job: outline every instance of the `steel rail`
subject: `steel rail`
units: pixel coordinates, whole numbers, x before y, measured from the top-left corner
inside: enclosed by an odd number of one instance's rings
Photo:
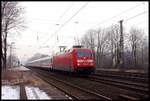
[[[78,100],[83,99],[92,99],[90,98],[95,99],[99,99],[108,100],[112,100],[112,99],[103,95],[93,92],[83,88],[79,87],[75,85],[73,85],[67,82],[60,80],[59,80],[54,77],[46,75],[43,71],[39,71],[41,72],[37,71],[37,70],[35,71],[39,73],[38,74],[38,76],[42,78],[42,80],[43,80],[59,89],[69,95],[73,98],[76,99],[80,99]],[[68,88],[72,90],[70,91],[66,90],[69,89]],[[81,92],[79,93],[75,93],[77,92]],[[76,92],[74,92],[75,90]]]

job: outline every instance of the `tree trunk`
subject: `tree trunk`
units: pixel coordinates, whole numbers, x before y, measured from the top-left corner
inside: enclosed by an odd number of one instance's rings
[[[142,49],[142,67],[144,67],[143,64],[143,46]]]
[[[98,53],[99,55],[99,45],[97,48],[97,58],[96,61],[97,59],[96,63],[98,67],[99,56]]]
[[[113,58],[114,60],[113,48],[113,40],[111,41],[112,45],[111,43],[112,47],[111,48],[111,52],[112,60],[111,64],[114,68]]]
[[[7,45],[6,47],[7,42],[7,38],[5,38],[4,41],[4,68],[6,69],[7,57]]]
[[[4,34],[5,34],[4,37],[4,61],[3,59],[4,63],[4,67],[6,70],[7,64],[7,29],[8,27],[6,23]]]
[[[1,69],[4,65],[4,62],[3,59],[4,61],[3,56],[3,40],[2,42],[3,39],[1,35]],[[2,30],[1,28],[1,32],[2,33],[0,34],[3,34],[2,31]]]
[[[135,68],[137,66],[136,55],[136,43],[135,46],[134,54],[135,64]]]

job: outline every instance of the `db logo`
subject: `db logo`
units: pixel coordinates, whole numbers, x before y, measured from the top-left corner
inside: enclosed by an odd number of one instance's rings
[[[87,62],[87,60],[83,60],[83,62]]]

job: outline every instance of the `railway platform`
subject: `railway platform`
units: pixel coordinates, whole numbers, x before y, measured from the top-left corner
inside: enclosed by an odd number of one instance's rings
[[[19,67],[17,67],[11,68],[7,70],[2,70],[2,89],[1,94],[2,100],[5,99],[27,99],[25,100],[32,99],[55,99],[70,99],[70,97],[63,92],[62,92],[53,86],[48,84],[41,79],[36,75],[36,73],[25,67],[21,66]]]
[[[26,71],[31,70],[23,66],[18,66],[20,67],[13,67],[8,69],[8,70],[17,71]]]

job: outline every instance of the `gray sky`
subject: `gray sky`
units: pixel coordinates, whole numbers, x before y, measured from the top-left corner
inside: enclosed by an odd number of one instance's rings
[[[23,31],[19,37],[9,39],[9,42],[15,41],[15,47],[18,48],[14,50],[14,51],[21,60],[26,60],[26,58],[29,58],[38,52],[41,53],[48,54],[50,55],[52,51],[57,51],[59,45],[65,45],[70,46],[74,44],[74,39],[72,38],[76,37],[80,38],[88,30],[92,28],[95,29],[99,27],[100,27],[104,28],[112,25],[113,24],[118,24],[118,21],[122,19],[124,20],[123,25],[126,29],[127,32],[132,25],[136,26],[143,29],[146,33],[148,36],[148,6],[148,2],[115,2],[83,2],[79,1],[81,2],[20,2],[23,7],[25,7],[25,13],[24,17],[26,21],[27,25],[28,28],[24,31]],[[143,12],[146,11],[147,11],[147,12],[140,15],[136,17],[133,17]],[[79,10],[84,4],[85,6],[79,12]],[[48,44],[49,48],[42,48],[43,46],[47,46]],[[125,20],[129,18],[133,18],[127,21]],[[56,40],[58,35],[59,41]],[[38,35],[38,39],[37,41],[37,37]],[[77,23],[74,22],[79,22]],[[58,25],[55,24],[60,24]]]

